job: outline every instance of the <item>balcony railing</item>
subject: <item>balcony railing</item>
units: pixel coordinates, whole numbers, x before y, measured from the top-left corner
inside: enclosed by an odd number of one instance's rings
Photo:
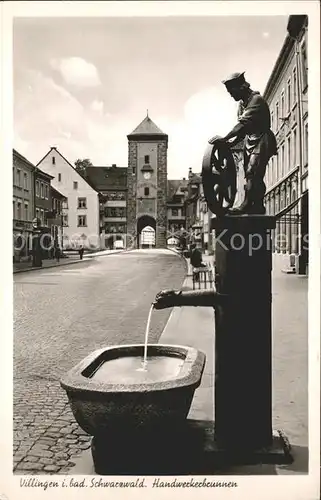
[[[186,216],[184,215],[174,215],[168,214],[167,218],[169,219],[167,220],[182,220],[182,221],[186,219]]]
[[[126,222],[127,218],[128,217],[106,217],[105,215],[104,220],[106,222]]]

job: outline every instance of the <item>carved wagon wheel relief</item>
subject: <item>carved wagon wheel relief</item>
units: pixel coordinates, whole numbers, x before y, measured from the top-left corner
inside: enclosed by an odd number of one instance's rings
[[[236,167],[232,152],[228,144],[221,143],[218,145],[208,145],[203,158],[202,169],[202,180],[205,199],[211,212],[219,216],[227,212],[229,208],[232,208],[235,200],[237,188],[236,183]]]

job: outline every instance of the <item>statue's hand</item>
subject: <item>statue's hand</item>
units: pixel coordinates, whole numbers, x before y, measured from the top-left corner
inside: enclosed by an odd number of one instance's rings
[[[225,139],[219,136],[215,136],[208,140],[209,144],[215,145],[219,145],[220,143],[224,143],[226,142]]]
[[[230,147],[235,145],[240,142],[240,139],[237,137],[233,138],[235,139],[229,139],[231,140],[227,141],[227,143]]]
[[[161,291],[156,295],[155,300],[153,304],[155,309],[163,309],[175,306],[176,297],[178,296],[179,292],[175,290],[165,290]]]

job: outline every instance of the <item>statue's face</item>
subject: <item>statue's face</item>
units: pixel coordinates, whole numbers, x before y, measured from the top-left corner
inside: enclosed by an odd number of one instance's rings
[[[240,88],[241,87],[231,87],[227,89],[232,98],[236,101],[238,101],[242,99],[242,92]]]

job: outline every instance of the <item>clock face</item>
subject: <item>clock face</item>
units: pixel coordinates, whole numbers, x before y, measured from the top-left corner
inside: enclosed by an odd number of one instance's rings
[[[144,178],[147,180],[149,180],[151,176],[150,172],[145,172],[144,174]]]

